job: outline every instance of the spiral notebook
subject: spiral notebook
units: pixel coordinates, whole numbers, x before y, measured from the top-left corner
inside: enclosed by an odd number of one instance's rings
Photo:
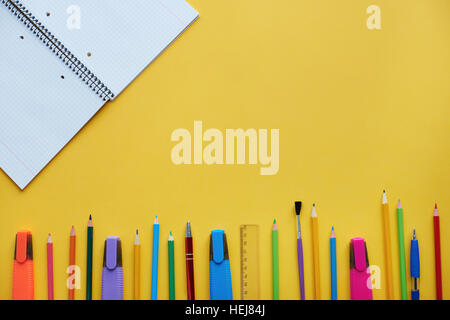
[[[33,179],[97,112],[107,102],[115,99],[148,65],[198,17],[198,13],[183,0],[0,0],[0,167],[21,189],[25,188]]]

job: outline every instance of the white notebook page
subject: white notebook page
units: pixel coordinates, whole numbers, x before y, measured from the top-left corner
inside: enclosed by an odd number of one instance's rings
[[[4,6],[0,4],[0,25],[2,32],[0,44],[0,166],[20,188],[24,188],[51,160],[105,103],[95,94],[41,42]],[[23,5],[69,50],[117,96],[175,39],[198,17],[198,13],[183,0],[76,0],[19,0]],[[67,22],[70,16],[66,10],[76,4],[80,9],[80,29],[68,28]],[[25,38],[20,40],[20,34]]]
[[[198,17],[198,13],[188,4],[183,0],[36,0],[21,0],[21,2],[54,35],[117,96],[177,37]],[[68,29],[67,21],[71,15],[66,12],[73,4],[80,8],[80,29]]]
[[[39,40],[3,6],[0,6],[0,79],[0,167],[22,190],[70,140],[101,107],[105,102],[96,95]]]

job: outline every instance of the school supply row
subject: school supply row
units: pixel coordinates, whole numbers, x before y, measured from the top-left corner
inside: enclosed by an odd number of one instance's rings
[[[259,268],[259,227],[255,225],[242,225],[240,229],[241,259],[241,299],[260,299]],[[212,230],[210,237],[210,299],[233,299],[230,264],[226,235],[224,230]],[[19,231],[16,236],[13,276],[13,299],[34,299],[34,285],[32,235],[30,231]],[[104,249],[102,279],[102,299],[123,299],[123,274],[121,241],[119,237],[109,237],[105,240]],[[350,242],[350,286],[352,299],[372,299],[372,293],[367,246],[363,238],[353,238]],[[419,245],[415,228],[412,233],[410,251],[411,300],[420,300],[420,268]],[[188,299],[195,299],[192,232],[189,221],[186,226],[185,243],[186,265],[186,285]],[[311,216],[315,299],[320,299],[320,279],[318,253],[318,217],[315,204],[313,204]],[[278,226],[275,219],[272,225],[272,261],[273,299],[279,299],[279,257]],[[153,227],[152,272],[151,298],[157,300],[159,236],[159,220],[156,216]],[[73,301],[75,297],[76,234],[73,225],[70,232],[68,298]],[[92,300],[92,269],[93,223],[90,215],[87,230],[86,300]],[[337,281],[336,236],[333,226],[330,235],[330,266],[331,300],[338,299]],[[405,270],[401,275],[402,299],[406,299],[404,292],[406,288],[406,261],[401,260],[405,249],[403,235],[403,209],[398,201],[397,210],[400,263],[400,268]],[[169,299],[175,300],[175,241],[171,232],[168,239]],[[54,299],[53,257],[53,239],[49,233],[47,244],[48,300]],[[134,268],[134,299],[140,299],[140,241],[137,229],[134,244],[135,263]],[[435,225],[436,253],[436,269],[440,269],[440,255],[439,226],[439,219]],[[442,298],[437,294],[442,292],[441,275],[436,274],[437,299]],[[387,204],[386,192],[383,192],[382,207]],[[301,202],[296,202],[296,215],[301,210]],[[434,221],[439,216],[435,204]],[[301,234],[297,233],[297,239],[301,238]],[[383,207],[383,218],[386,211]],[[299,218],[296,225],[299,227]]]

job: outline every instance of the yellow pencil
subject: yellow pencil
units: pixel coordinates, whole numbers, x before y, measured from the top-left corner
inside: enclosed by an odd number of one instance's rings
[[[393,275],[392,264],[391,243],[391,239],[389,217],[389,208],[386,193],[383,189],[382,204],[382,210],[384,230],[384,239],[385,255],[386,277],[386,289],[387,287],[386,296],[386,300],[391,300],[394,298],[393,293]]]
[[[141,246],[138,231],[137,229],[134,244],[134,300],[140,300],[140,250]]]
[[[312,232],[313,252],[314,274],[314,286],[315,300],[321,300],[320,281],[320,275],[319,252],[319,247],[318,224],[318,219],[316,211],[315,204],[313,204],[311,219],[312,223]]]

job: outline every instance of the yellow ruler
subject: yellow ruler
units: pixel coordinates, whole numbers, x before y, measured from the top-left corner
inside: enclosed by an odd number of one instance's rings
[[[260,284],[259,239],[259,229],[258,225],[240,225],[240,241],[241,263],[241,300],[256,300],[260,299]]]

